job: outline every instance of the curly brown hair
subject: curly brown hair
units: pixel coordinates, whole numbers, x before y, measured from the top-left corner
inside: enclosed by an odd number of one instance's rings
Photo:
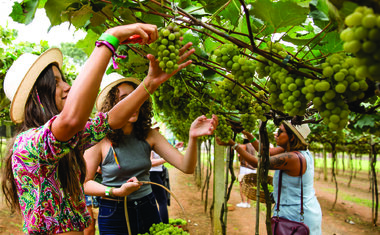
[[[140,109],[138,119],[133,125],[133,131],[139,140],[145,140],[151,128],[151,119],[153,115],[151,102],[148,100],[143,103]],[[125,81],[117,84],[110,90],[105,99],[100,109],[101,112],[107,112],[115,106],[118,102],[119,91],[118,87],[122,84],[127,84],[131,86],[136,90],[137,86],[134,82]],[[107,138],[111,141],[114,146],[116,146],[123,135],[123,131],[121,129],[117,129],[112,131],[107,134]]]

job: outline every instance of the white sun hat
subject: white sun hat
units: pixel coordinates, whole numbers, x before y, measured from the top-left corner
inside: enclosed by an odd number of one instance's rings
[[[295,135],[300,139],[303,144],[308,145],[308,144],[306,141],[307,136],[309,135],[311,131],[308,125],[308,124],[297,125],[293,125],[288,121],[283,121],[283,124],[290,128]]]
[[[22,55],[14,61],[12,65],[7,72],[4,81],[3,85],[4,91],[7,97],[11,101],[11,105],[10,114],[11,118],[14,123],[20,123],[24,121],[24,111],[27,100],[36,81],[39,76],[44,69],[50,64],[54,63],[61,69],[63,63],[63,59],[62,52],[57,48],[53,48],[46,51],[39,56],[30,53],[26,53]]]
[[[100,92],[97,98],[96,103],[96,108],[99,112],[108,94],[112,88],[123,82],[131,82],[137,85],[138,85],[142,82],[141,81],[135,78],[129,77],[125,77],[117,73],[111,73],[108,75],[104,76],[100,86],[101,91]]]

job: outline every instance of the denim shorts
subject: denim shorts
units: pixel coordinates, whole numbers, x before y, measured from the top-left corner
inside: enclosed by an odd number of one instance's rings
[[[160,223],[161,222],[155,198],[152,192],[150,194],[139,199],[135,200],[127,201],[128,215],[132,234],[136,235],[140,233],[142,234],[148,232],[150,227],[154,224]],[[99,230],[100,234],[128,234],[127,224],[126,222],[124,208],[124,201],[116,201],[100,198],[99,205],[99,211],[98,220]]]
[[[100,197],[98,196],[93,196],[85,195],[86,206],[93,206],[95,208],[99,207],[99,201]]]

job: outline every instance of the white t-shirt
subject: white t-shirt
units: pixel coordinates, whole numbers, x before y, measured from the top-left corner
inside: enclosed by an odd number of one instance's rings
[[[159,171],[159,172],[163,171],[163,166],[162,164],[151,168],[150,171]],[[153,159],[160,159],[161,157],[156,153],[152,150],[153,155]]]

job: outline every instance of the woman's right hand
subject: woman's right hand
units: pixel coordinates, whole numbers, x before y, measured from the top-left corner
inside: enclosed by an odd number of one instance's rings
[[[127,196],[139,189],[142,184],[141,181],[140,183],[136,177],[133,177],[131,178],[119,188],[115,188],[113,191],[113,194],[114,196],[123,197]]]
[[[131,36],[136,35],[140,35],[141,39],[142,39],[140,43],[138,43],[142,45],[146,44],[149,44],[155,41],[158,37],[158,32],[157,27],[156,25],[139,23],[135,23],[133,24],[118,26],[114,27],[107,30],[106,33],[110,34],[118,38],[121,43],[129,39]]]

